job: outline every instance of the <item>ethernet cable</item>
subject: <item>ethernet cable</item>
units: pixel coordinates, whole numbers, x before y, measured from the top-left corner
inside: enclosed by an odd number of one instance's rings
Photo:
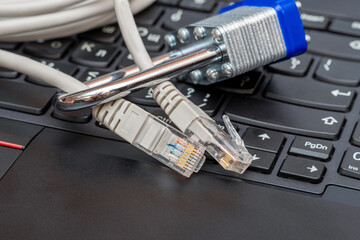
[[[236,172],[242,174],[249,166],[253,158],[247,150],[244,145],[236,146],[240,142],[236,142],[229,138],[225,132],[218,128],[216,123],[198,107],[190,101],[170,82],[163,79],[160,84],[153,86],[153,98],[165,112],[179,129],[195,141],[200,143],[205,146],[209,154],[216,160],[217,160],[224,169]],[[128,32],[128,34],[124,34],[124,40],[130,53],[131,53],[136,64],[142,70],[153,67],[153,63],[138,32],[134,18],[130,11],[130,7],[127,0],[115,0],[115,10],[117,14],[119,26],[122,32]],[[236,139],[240,138],[239,134],[234,132]]]
[[[93,108],[93,115],[100,123],[106,126],[121,137],[130,143],[186,177],[190,177],[193,172],[198,172],[205,160],[204,151],[204,146],[193,141],[176,129],[163,122],[132,103],[122,99],[117,100]],[[12,53],[0,49],[0,66],[14,70],[37,78],[66,92],[72,92],[87,89],[88,86],[65,74],[31,59]],[[130,12],[130,4],[128,8]]]
[[[154,116],[132,103],[123,99],[118,100],[94,107],[93,110],[93,115],[99,122],[130,143],[174,170],[186,177],[190,177],[193,172],[198,172],[205,160],[204,153],[205,147],[189,138],[178,130],[159,120]],[[71,92],[87,89],[87,85],[66,74],[33,60],[4,50],[0,50],[0,66],[8,68],[35,77],[64,91]]]
[[[142,43],[133,23],[129,25],[130,20],[119,23],[124,25],[122,29],[133,27],[131,34],[125,36],[125,41],[129,46],[129,51],[135,55],[134,59],[137,64],[144,64],[140,69],[146,69],[138,73],[129,74],[124,69],[117,72],[95,80],[94,87],[88,90],[73,94],[60,96],[56,105],[60,110],[70,110],[105,102],[113,98],[126,96],[130,91],[143,87],[153,86],[153,97],[178,128],[188,136],[206,146],[208,152],[226,169],[241,173],[250,165],[252,158],[245,148],[239,136],[234,134],[230,137],[216,127],[215,122],[186,98],[167,80],[179,76],[179,71],[188,72],[195,83],[214,83],[240,74],[275,61],[286,59],[305,52],[307,47],[307,41],[296,2],[287,0],[245,0],[224,9],[221,14],[180,29],[177,33],[177,37],[171,35],[167,35],[167,41],[171,47],[178,49],[162,57],[166,61],[158,66],[153,67],[153,62],[147,54],[143,45],[139,50],[132,47],[133,42]],[[123,6],[120,11],[126,11],[127,7]],[[122,76],[116,80],[116,74]],[[96,96],[95,100],[92,96]]]

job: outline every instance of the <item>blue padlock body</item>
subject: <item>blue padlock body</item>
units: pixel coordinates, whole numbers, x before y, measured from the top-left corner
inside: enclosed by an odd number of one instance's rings
[[[270,7],[276,10],[281,29],[282,31],[283,37],[287,51],[287,56],[283,59],[287,59],[300,54],[306,52],[307,48],[307,42],[305,37],[305,33],[303,25],[298,8],[294,0],[245,0],[224,8],[220,10],[219,14],[232,10],[236,8],[244,6],[261,7]]]

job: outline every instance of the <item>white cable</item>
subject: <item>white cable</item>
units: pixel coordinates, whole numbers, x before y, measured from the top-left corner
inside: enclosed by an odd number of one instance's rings
[[[79,2],[79,0],[64,0],[63,2],[59,0],[40,0],[4,1],[0,1],[0,41],[25,41],[20,37],[24,36],[29,42],[40,38],[37,34],[41,31],[41,36],[47,39],[53,38],[64,37],[70,34],[74,34],[86,31],[96,27],[100,27],[107,23],[115,22],[115,20],[103,21],[107,17],[115,15],[114,10],[114,4],[112,0],[83,0]],[[130,3],[133,15],[147,7],[156,0],[132,0]],[[40,15],[28,16],[32,10],[37,11],[35,7],[30,8],[29,13],[22,14],[26,9],[22,7],[22,4],[27,4],[32,6],[35,2],[39,7]],[[6,9],[8,9],[10,13],[15,18],[7,18]],[[95,19],[103,19],[96,24]],[[55,6],[61,6],[56,9]]]
[[[26,57],[21,56],[10,52],[5,51],[0,49],[0,66],[6,68],[29,75],[38,79],[42,80],[51,85],[55,86],[60,89],[67,92],[74,92],[84,90],[88,88],[87,86],[74,78],[70,76],[52,68]]]
[[[94,17],[90,19],[80,20],[82,21],[72,23],[67,25],[54,27],[47,29],[43,29],[35,31],[28,32],[11,35],[6,36],[1,38],[1,40],[6,41],[12,42],[23,41],[30,41],[34,40],[34,35],[39,39],[45,40],[63,37],[66,36],[70,36],[79,32],[84,32],[91,28],[95,28],[100,25],[103,26],[112,23],[116,22],[116,18],[115,15],[107,14],[109,15],[103,15]]]
[[[120,29],[123,34],[123,37],[125,41],[126,45],[134,60],[135,64],[139,66],[140,70],[144,70],[153,66],[152,61],[150,57],[147,53],[145,46],[138,32],[136,24],[134,18],[130,9],[129,0],[114,0],[115,9],[118,22]]]
[[[4,36],[20,32],[35,30],[46,28],[53,27],[88,18],[99,14],[106,13],[112,11],[113,7],[112,0],[100,0],[102,1],[97,1],[84,6],[85,7],[78,8],[47,14],[35,16],[20,18],[12,19],[5,21],[0,21],[0,35]]]
[[[129,51],[132,55],[136,64],[138,65],[141,70],[153,67],[153,63],[137,30],[136,24],[128,3],[128,0],[114,0],[115,4],[115,9],[119,24]],[[196,109],[189,111],[184,108],[183,117],[170,119],[184,132],[189,125],[195,118],[202,117],[210,119],[203,111],[193,104],[170,82],[165,82],[153,87],[154,91],[153,97],[169,117],[178,105],[182,102],[186,105],[188,105],[187,109]],[[186,119],[185,123],[182,119]]]
[[[10,17],[29,16],[58,11],[62,9],[83,1],[83,0],[42,0],[40,1],[32,1],[20,2],[20,4],[17,2],[3,3],[0,8],[0,16],[5,17]]]

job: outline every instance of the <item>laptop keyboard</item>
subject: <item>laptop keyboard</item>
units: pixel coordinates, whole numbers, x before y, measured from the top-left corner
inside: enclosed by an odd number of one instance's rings
[[[202,171],[230,176],[255,182],[318,194],[322,193],[329,184],[359,189],[360,169],[360,124],[358,124],[360,108],[357,87],[360,81],[360,23],[349,19],[340,19],[303,12],[302,16],[307,33],[311,36],[309,50],[306,54],[250,72],[230,80],[211,86],[202,87],[181,82],[175,83],[182,93],[216,120],[223,129],[221,117],[224,113],[228,115],[244,139],[249,151],[254,155],[255,159],[249,170],[243,175],[238,175],[225,171],[209,158]],[[133,64],[132,58],[126,49],[118,27],[114,24],[67,38],[53,40],[24,43],[0,43],[0,48],[12,51],[32,58],[75,77],[81,81],[88,81],[102,75]],[[92,118],[90,109],[66,113],[55,110],[51,105],[52,98],[59,91],[37,79],[0,67],[0,121],[2,125],[9,124],[18,125],[18,121],[34,124],[38,127],[50,127],[94,136],[122,141],[119,137],[97,123]],[[156,4],[136,17],[140,33],[151,56],[161,55],[167,51],[163,39],[164,34],[217,13],[223,7],[232,1],[198,0],[159,0]],[[173,124],[152,98],[152,91],[148,88],[132,93],[127,99],[139,105],[166,123]],[[0,141],[5,140],[6,135],[0,133]],[[22,136],[19,132],[13,136]],[[3,132],[7,129],[0,127]]]

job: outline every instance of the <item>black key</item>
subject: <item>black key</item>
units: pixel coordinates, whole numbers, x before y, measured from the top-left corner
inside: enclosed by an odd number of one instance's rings
[[[254,94],[257,88],[263,77],[261,72],[253,71],[252,71],[221,82],[215,85],[217,89],[220,89],[228,92],[232,92],[240,94]]]
[[[83,41],[75,50],[72,55],[71,60],[75,62],[76,63],[92,67],[97,67],[101,68],[106,67],[110,64],[117,54],[118,53],[118,49],[116,47],[104,44],[101,44],[93,42]]]
[[[130,53],[126,53],[121,59],[119,64],[118,69],[120,69],[131,66],[135,64],[132,56]]]
[[[317,139],[302,137],[297,136],[292,144],[290,149],[289,152],[295,154],[317,158],[323,160],[328,160],[333,150],[333,146],[331,142]]]
[[[158,105],[155,100],[154,100],[152,95],[153,93],[153,89],[151,88],[142,88],[144,89],[140,89],[134,92],[133,92],[127,96],[126,97],[128,100],[137,104],[140,104],[148,106],[153,106],[157,107]]]
[[[152,26],[157,22],[163,13],[164,12],[164,8],[155,5],[149,8],[148,8],[139,14],[136,15],[135,19],[137,24],[143,25],[147,25]]]
[[[171,10],[168,10],[165,15],[163,27],[169,30],[175,30],[193,23],[206,18],[209,15],[203,13],[195,12],[179,9],[175,9]]]
[[[181,92],[191,101],[196,105],[201,108],[204,112],[211,116],[214,116],[223,99],[224,95],[221,91],[215,91],[205,87],[194,87],[189,85],[185,85],[185,86],[181,88]]]
[[[32,56],[50,59],[59,59],[62,57],[72,44],[72,40],[67,38],[65,39],[61,39],[46,41],[42,41],[26,43],[24,46],[24,52]]]
[[[142,39],[147,50],[153,52],[157,52],[161,50],[164,46],[165,42],[164,43],[164,38],[165,32],[163,31],[156,30],[141,26],[137,28],[139,29],[138,30]]]
[[[343,85],[355,86],[359,85],[360,81],[360,64],[355,62],[346,61],[329,58],[324,58],[320,63],[315,73],[315,77],[320,80],[336,84]]]
[[[321,110],[312,109],[278,102],[268,101],[237,96],[230,103],[226,110],[226,114],[234,121],[256,126],[294,133],[304,135],[329,139],[335,139],[339,134],[344,121],[344,116],[338,113]]]
[[[355,96],[355,90],[349,88],[339,87],[310,79],[297,78],[278,75],[274,75],[267,88],[266,93],[266,97],[286,102],[312,107],[329,110],[342,111],[347,111],[349,110]]]
[[[92,116],[92,109],[88,108],[87,109],[77,110],[78,111],[63,112],[58,110],[54,110],[54,111],[52,114],[53,117],[58,119],[70,122],[79,123],[86,123],[90,121]]]
[[[177,6],[177,4],[178,4],[180,0],[157,0],[157,2],[161,4],[173,6]]]
[[[12,70],[1,67],[0,68],[0,77],[3,78],[14,78],[18,77],[19,73],[16,72]]]
[[[82,34],[81,33],[81,37],[94,41],[104,43],[114,43],[120,36],[121,35],[120,30],[117,24],[110,24],[112,25],[107,25],[101,28],[95,29]]]
[[[22,83],[19,83],[7,81],[0,81],[0,107],[13,110],[40,115],[44,113],[50,104],[52,97],[58,92],[54,89],[50,88],[46,88],[39,86]]]
[[[104,75],[108,74],[108,72],[97,70],[90,69],[86,71],[80,76],[79,80],[82,82],[85,82],[90,81]]]
[[[0,147],[0,180],[15,162],[22,152],[21,150],[14,149],[2,147]]]
[[[14,43],[0,42],[0,49],[11,50],[12,50],[16,49],[19,45],[19,43]]]
[[[284,141],[284,135],[280,133],[272,131],[254,128],[248,128],[242,137],[245,143],[246,147],[248,147],[265,151],[276,153],[279,151]]]
[[[41,63],[48,66],[60,71],[68,75],[73,76],[75,75],[77,71],[77,67],[75,65],[66,63],[58,62],[54,62],[46,60],[41,60]],[[43,81],[30,76],[29,75],[26,79],[26,81],[31,82],[31,83],[47,87],[54,87]]]
[[[288,156],[285,160],[280,170],[279,175],[284,177],[295,178],[301,180],[308,181],[313,183],[317,183],[320,182],[325,171],[325,167],[324,163],[317,161],[310,160],[303,158]]]
[[[19,145],[25,148],[30,142],[30,141],[44,128],[39,126],[21,122],[16,121],[2,118],[0,118],[0,141]],[[1,153],[0,156],[1,158]]]
[[[357,124],[352,135],[351,139],[351,143],[357,146],[360,146],[360,125],[358,122]]]
[[[118,69],[120,69],[131,66],[135,64],[132,56],[130,53],[126,52],[122,57],[119,64]],[[159,55],[159,53],[151,52],[149,52],[150,57],[152,58]]]
[[[174,127],[175,128],[177,128],[175,124],[172,121],[166,114],[162,109],[158,108],[146,108],[147,111],[152,114],[160,120],[167,124],[168,124]]]
[[[326,17],[322,15],[306,13],[301,13],[301,17],[303,24],[305,28],[320,29],[326,29],[329,23],[329,19]]]
[[[192,10],[200,11],[209,12],[213,10],[216,4],[216,1],[214,0],[182,0],[180,3],[180,7],[185,8]]]
[[[336,20],[333,20],[330,26],[329,30],[334,32],[351,35],[355,36],[360,37],[360,22],[358,21],[349,21],[334,19]]]
[[[308,55],[304,54],[304,55],[297,56],[282,62],[276,63],[269,66],[269,70],[276,72],[279,72],[285,74],[297,76],[304,76],[307,72],[312,61],[312,57]]]
[[[343,160],[339,169],[340,174],[350,177],[360,179],[360,148],[350,147],[347,151],[343,159]]]
[[[360,61],[360,38],[350,37],[339,35],[320,32],[312,31],[308,33],[310,34],[311,39],[308,50],[314,53],[333,57],[337,57],[351,60]]]
[[[251,155],[253,156],[253,160],[249,168],[251,170],[260,171],[264,173],[270,173],[273,166],[275,162],[276,156],[276,154],[262,151],[251,149],[249,148],[248,150]]]

